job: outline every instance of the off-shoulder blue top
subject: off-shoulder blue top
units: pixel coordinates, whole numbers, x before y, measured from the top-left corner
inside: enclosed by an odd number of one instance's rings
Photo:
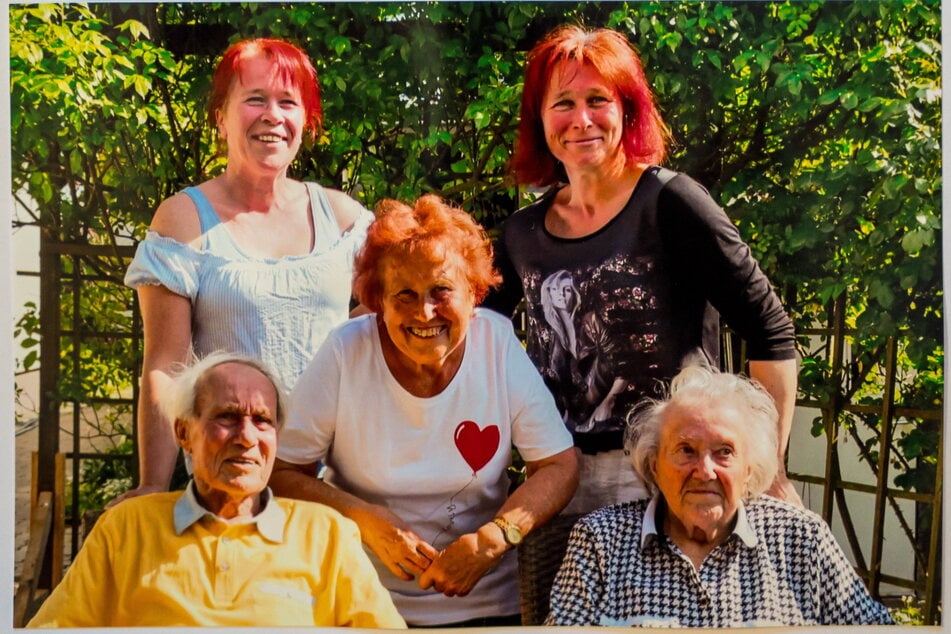
[[[125,277],[125,284],[133,288],[145,285],[160,285],[191,300],[193,349],[200,355],[221,349],[257,357],[271,367],[289,390],[332,328],[347,319],[350,306],[354,255],[363,243],[373,215],[368,211],[360,215],[349,230],[341,232],[327,195],[318,184],[307,182],[316,237],[314,247],[309,254],[277,258],[255,257],[242,251],[203,194],[195,186],[183,190],[197,206],[203,237],[202,247],[198,249],[151,231],[139,245]]]

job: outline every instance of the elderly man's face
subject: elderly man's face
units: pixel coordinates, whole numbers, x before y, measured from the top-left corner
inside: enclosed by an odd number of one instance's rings
[[[195,484],[199,497],[206,508],[217,513],[222,510],[229,516],[228,505],[245,501],[261,492],[266,486],[274,463],[277,437],[275,424],[277,413],[277,394],[270,380],[257,369],[241,363],[225,363],[209,369],[198,382],[197,409],[199,417],[180,426],[178,430],[181,445],[192,455]]]
[[[659,450],[655,465],[655,480],[667,503],[669,529],[675,531],[683,530],[690,538],[704,542],[715,540],[729,534],[736,513],[745,493],[750,471],[742,417],[734,408],[725,405],[713,404],[705,406],[674,406],[669,410],[661,431]]]

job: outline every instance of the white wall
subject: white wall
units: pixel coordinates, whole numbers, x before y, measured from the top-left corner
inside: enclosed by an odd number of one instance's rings
[[[817,409],[797,408],[790,437],[788,468],[791,472],[823,477],[825,472],[826,436],[813,437],[810,432],[813,419],[822,413]],[[889,505],[885,513],[883,560],[882,573],[906,579],[914,579],[914,553],[892,509]],[[872,520],[875,506],[874,494],[851,491],[846,491],[845,495],[847,504],[861,549],[867,566],[871,557],[873,532]],[[839,433],[839,451],[842,480],[875,486],[875,478],[868,465],[860,461],[858,446],[846,430]],[[821,513],[824,485],[796,484],[805,505],[817,513]],[[835,536],[853,564],[855,563],[843,526],[840,513],[836,504],[831,524]],[[900,499],[898,506],[914,530],[914,502]],[[908,594],[908,590],[882,584],[881,594]],[[892,481],[894,474],[890,473],[889,486],[894,486]]]

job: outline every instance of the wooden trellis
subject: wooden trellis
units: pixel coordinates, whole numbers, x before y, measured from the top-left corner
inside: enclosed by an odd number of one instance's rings
[[[943,409],[897,408],[896,377],[898,341],[892,337],[887,339],[883,362],[885,379],[881,405],[877,406],[854,403],[844,398],[842,389],[830,390],[831,396],[826,402],[798,401],[796,405],[819,409],[822,413],[826,446],[823,478],[790,472],[790,479],[823,486],[822,517],[831,523],[837,509],[859,571],[873,595],[879,596],[882,582],[909,589],[923,600],[926,623],[937,624],[939,616],[941,584],[942,491],[943,465]],[[937,466],[932,492],[915,492],[889,487],[891,451],[895,426],[902,418],[937,422],[939,429]],[[882,562],[886,537],[884,530],[886,507],[891,506],[897,510],[897,500],[910,500],[929,509],[930,525],[925,548],[921,548],[914,529],[898,514],[915,555],[918,578],[908,579],[882,573]],[[839,454],[842,413],[875,415],[879,418],[878,458],[875,470],[875,486],[842,479]],[[830,338],[831,374],[836,387],[843,386],[845,371],[844,355],[846,340],[851,334],[845,325],[845,298],[839,298],[834,305],[832,322],[828,328],[800,330],[800,334]],[[845,498],[845,491],[855,491],[876,496],[872,521],[873,532],[870,558],[866,560],[859,544],[854,521]]]

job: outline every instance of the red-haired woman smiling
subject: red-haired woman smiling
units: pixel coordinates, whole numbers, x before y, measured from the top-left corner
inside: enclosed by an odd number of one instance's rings
[[[191,348],[201,355],[218,349],[257,357],[276,370],[284,387],[289,390],[328,332],[350,315],[352,257],[361,244],[373,215],[344,193],[290,178],[288,170],[306,138],[313,139],[321,130],[322,114],[316,72],[304,50],[275,38],[238,41],[226,50],[214,74],[208,108],[209,123],[216,132],[227,163],[223,173],[162,201],[127,273],[125,283],[137,289],[142,313],[145,345],[139,415],[140,482],[125,498],[168,488],[178,449],[169,423],[156,406],[172,368],[186,360]]]
[[[667,132],[637,54],[624,36],[612,30],[563,26],[550,33],[528,53],[519,130],[512,166],[519,183],[548,189],[540,200],[514,214],[504,225],[497,248],[498,266],[505,282],[485,304],[508,315],[523,298],[527,309],[527,351],[552,391],[566,424],[582,454],[579,490],[555,526],[563,526],[560,536],[540,548],[547,554],[565,544],[572,518],[600,507],[647,495],[646,489],[629,466],[621,446],[626,413],[641,397],[650,396],[688,360],[701,359],[716,366],[719,353],[719,315],[747,341],[751,374],[767,387],[780,407],[780,456],[785,449],[794,407],[797,374],[794,329],[782,305],[728,217],[702,186],[686,176],[659,167],[666,155]],[[571,323],[552,319],[544,297],[552,279],[571,280],[575,286],[560,293],[572,298]],[[781,470],[770,493],[795,499],[797,495]],[[548,591],[543,575],[539,575],[542,604],[530,623],[544,617]],[[571,334],[567,348],[561,333]]]

